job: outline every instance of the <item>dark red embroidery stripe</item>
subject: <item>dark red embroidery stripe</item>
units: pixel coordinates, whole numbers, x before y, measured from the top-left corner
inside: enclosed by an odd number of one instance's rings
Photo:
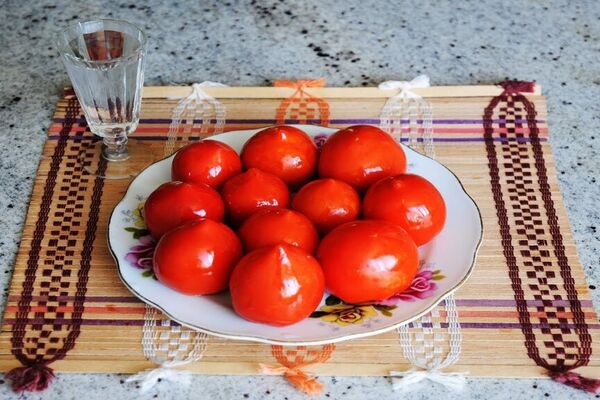
[[[539,137],[539,130],[536,123],[534,106],[525,96],[511,92],[508,88],[503,94],[493,99],[486,108],[484,114],[484,127],[488,160],[493,194],[500,226],[504,256],[506,258],[522,331],[525,337],[525,344],[528,355],[536,364],[556,373],[562,372],[588,364],[591,353],[591,339],[574,283],[564,248],[563,240],[549,186],[543,152]],[[496,151],[496,145],[492,139],[494,130],[492,117],[494,110],[501,103],[506,105],[505,111],[515,113],[514,103],[522,104],[527,114],[527,122],[530,134],[535,163],[535,171],[547,218],[547,222],[552,238],[552,245],[560,270],[561,275],[577,328],[575,329],[580,343],[565,342],[561,335],[552,335],[552,339],[563,346],[558,353],[563,352],[565,347],[577,347],[577,360],[572,365],[565,365],[565,360],[555,353],[549,357],[556,362],[551,364],[547,359],[541,356],[536,342],[536,338],[525,298],[522,280],[519,275],[520,267],[517,263],[509,219],[507,206],[503,197],[503,188],[500,182],[500,165]],[[516,168],[509,158],[503,160],[504,168],[515,174]],[[532,290],[539,290],[538,284],[528,284]],[[556,317],[549,311],[547,319]],[[545,311],[547,300],[543,300],[544,305],[541,309]],[[519,198],[520,201],[529,202],[527,198]],[[559,350],[551,342],[549,347]],[[517,144],[517,146],[528,146],[525,144]],[[542,334],[550,335],[550,331]]]
[[[539,189],[541,193],[544,206],[548,220],[555,255],[558,261],[561,276],[563,280],[563,286],[566,291],[575,324],[579,327],[576,331],[580,340],[579,345],[579,358],[569,369],[580,367],[588,364],[592,351],[591,345],[592,341],[585,318],[575,285],[575,281],[572,276],[570,267],[565,253],[565,249],[555,208],[548,182],[547,172],[541,143],[539,139],[539,131],[536,121],[536,113],[533,104],[523,95],[517,94],[512,97],[517,101],[521,102],[525,106],[527,113],[527,122],[530,132],[531,144],[534,154],[535,164],[538,174]]]
[[[78,268],[78,277],[73,304],[72,320],[68,327],[68,333],[61,347],[49,349],[39,348],[31,359],[24,351],[24,339],[27,327],[30,323],[28,316],[33,298],[32,293],[35,288],[43,241],[49,218],[50,209],[56,189],[58,173],[62,162],[69,162],[65,158],[68,140],[68,136],[73,124],[76,120],[79,109],[77,99],[73,96],[68,102],[65,120],[59,141],[53,154],[35,229],[26,269],[22,295],[18,305],[13,332],[11,339],[12,352],[21,363],[26,366],[39,365],[46,366],[54,361],[62,359],[73,347],[80,332],[93,246],[100,210],[100,203],[104,183],[104,179],[97,177],[94,184],[83,246],[81,253],[80,264],[71,266],[72,270]],[[74,173],[78,175],[85,174],[80,166],[76,165],[73,169]],[[106,162],[101,158],[99,168],[100,175],[106,168]],[[79,201],[79,199],[69,197],[70,201]],[[75,181],[75,176],[71,174],[71,182]],[[60,285],[66,290],[69,285],[67,281],[66,286]],[[60,330],[59,326],[55,325],[54,330]],[[62,203],[69,203],[68,199]],[[76,144],[82,141],[76,140]],[[39,332],[43,336],[45,332]]]
[[[30,365],[34,363],[43,361],[43,355],[36,355],[34,360],[29,359],[23,352],[24,343],[23,342],[27,323],[27,319],[30,308],[36,273],[38,269],[39,257],[41,249],[41,245],[48,220],[49,213],[59,168],[64,155],[68,140],[69,133],[77,116],[78,106],[77,99],[74,97],[68,100],[63,128],[60,133],[60,138],[55,148],[45,185],[35,229],[33,236],[25,273],[25,279],[23,283],[23,288],[16,315],[16,323],[13,328],[11,340],[13,355],[24,365]]]
[[[62,348],[57,351],[53,361],[64,358],[68,352],[73,348],[81,330],[82,322],[82,317],[85,307],[85,297],[87,290],[87,286],[94,242],[96,237],[96,229],[100,212],[100,205],[104,183],[104,179],[100,177],[96,177],[95,179],[86,231],[81,257],[81,264],[78,273],[78,279],[74,301],[72,317],[73,322],[70,327],[71,329]],[[107,167],[107,163],[105,159],[100,157],[99,165],[97,171],[98,175],[103,175]]]
[[[546,367],[547,363],[540,358],[538,349],[535,343],[535,339],[522,285],[516,260],[508,219],[508,215],[502,192],[502,187],[500,184],[499,165],[494,142],[491,140],[494,130],[492,123],[492,118],[493,112],[501,100],[506,101],[505,97],[499,96],[493,99],[485,110],[483,120],[485,141],[491,180],[492,191],[499,221],[504,255],[506,259],[513,290],[522,331],[525,336],[527,353],[537,364]]]

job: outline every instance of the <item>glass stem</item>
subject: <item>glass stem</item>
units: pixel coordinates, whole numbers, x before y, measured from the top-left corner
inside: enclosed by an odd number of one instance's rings
[[[103,141],[103,157],[109,161],[123,161],[128,159],[130,155],[128,151],[127,146],[128,139],[126,130],[121,128],[114,128],[111,132],[104,136]]]

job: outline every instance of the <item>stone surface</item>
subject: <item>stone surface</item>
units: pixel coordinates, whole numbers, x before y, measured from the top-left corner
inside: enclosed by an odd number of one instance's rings
[[[105,1],[26,1],[5,0],[0,8],[0,285],[3,291],[0,305],[2,309],[39,157],[56,100],[68,79],[53,47],[53,34],[71,22],[102,17],[123,18],[140,24],[149,34],[149,52],[145,83],[155,85],[179,84],[211,80],[233,85],[268,85],[277,78],[325,77],[330,86],[373,86],[387,79],[408,79],[426,72],[434,85],[492,83],[507,78],[539,81],[548,100],[551,141],[559,172],[560,184],[579,251],[597,307],[599,298],[600,213],[596,204],[600,196],[600,91],[600,6],[594,1],[484,1],[473,2],[439,1],[434,2],[412,1],[397,2],[363,1],[325,2],[316,0],[284,1],[178,1],[168,5],[156,0],[141,2]],[[191,387],[179,388],[162,381],[146,398],[302,398],[280,377],[228,377],[196,376]],[[524,380],[472,379],[465,393],[454,395],[431,383],[421,384],[410,398],[586,398],[590,397],[546,380]],[[73,399],[139,398],[133,385],[119,382],[126,377],[113,374],[60,375],[45,394],[27,394],[22,398]],[[327,390],[323,398],[397,398],[386,378],[322,378]],[[4,381],[0,381],[0,398],[16,398]]]

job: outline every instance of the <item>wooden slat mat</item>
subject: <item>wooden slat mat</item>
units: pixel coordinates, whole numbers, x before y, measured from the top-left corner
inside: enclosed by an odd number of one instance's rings
[[[527,96],[535,111],[514,96],[496,97],[503,91],[495,86],[421,89],[420,93],[432,104],[436,157],[457,174],[481,210],[484,223],[484,239],[473,275],[455,295],[464,339],[460,359],[450,370],[470,372],[471,376],[525,377],[546,376],[544,366],[582,364],[578,371],[589,376],[600,376],[600,329],[576,250],[559,190],[548,138],[546,103],[538,88]],[[106,235],[109,214],[126,190],[128,182],[97,179],[83,172],[76,159],[93,138],[72,93],[59,100],[40,164],[20,246],[0,336],[0,371],[43,361],[59,372],[134,372],[153,366],[143,356],[141,344],[144,307],[121,283],[107,248]],[[297,92],[292,88],[207,88],[227,108],[225,131],[264,127],[284,118],[288,124],[307,118],[309,123],[326,123],[335,128],[362,123],[377,124],[387,95],[374,88],[307,89],[303,104],[285,101]],[[336,375],[383,375],[408,368],[396,331],[377,336],[337,344],[329,360],[312,368],[316,373]],[[257,363],[275,363],[272,346],[210,337],[204,358],[188,367],[195,372],[210,374],[257,374]],[[166,142],[172,111],[181,96],[189,93],[189,88],[146,88],[140,124],[134,136],[160,159]],[[206,132],[198,127],[181,132],[183,143],[192,135],[213,133],[212,126]],[[309,113],[296,114],[299,108]]]

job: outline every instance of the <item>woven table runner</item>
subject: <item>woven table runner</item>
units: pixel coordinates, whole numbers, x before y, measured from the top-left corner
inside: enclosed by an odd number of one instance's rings
[[[509,377],[545,377],[575,369],[580,375],[600,377],[600,327],[577,254],[559,189],[548,137],[546,103],[539,87],[504,86],[438,87],[414,89],[430,104],[436,159],[454,171],[481,210],[485,234],[473,274],[454,296],[462,333],[461,357],[446,370],[478,376]],[[122,285],[106,245],[108,217],[130,183],[125,180],[104,180],[88,175],[80,166],[80,158],[110,169],[86,151],[93,139],[73,93],[68,93],[58,102],[39,167],[14,271],[0,335],[0,372],[22,367],[50,366],[56,372],[137,372],[155,365],[145,357],[142,347],[145,306]],[[339,128],[356,124],[381,125],[380,115],[388,98],[398,92],[367,88],[323,88],[319,81],[282,82],[272,88],[205,87],[226,108],[226,119],[203,121],[175,132],[179,145],[222,131],[253,129],[280,123],[310,123]],[[184,367],[194,372],[208,374],[258,374],[258,364],[283,364],[302,361],[312,373],[331,375],[389,375],[390,371],[410,369],[396,330],[380,335],[327,346],[303,347],[283,347],[209,337],[202,359]],[[190,94],[190,87],[147,87],[144,92],[141,119],[130,146],[143,146],[160,160],[167,146],[173,146],[173,137],[169,140],[171,116],[180,99]],[[445,307],[436,310],[440,328],[447,328]],[[450,344],[440,341],[441,351],[447,352]]]

